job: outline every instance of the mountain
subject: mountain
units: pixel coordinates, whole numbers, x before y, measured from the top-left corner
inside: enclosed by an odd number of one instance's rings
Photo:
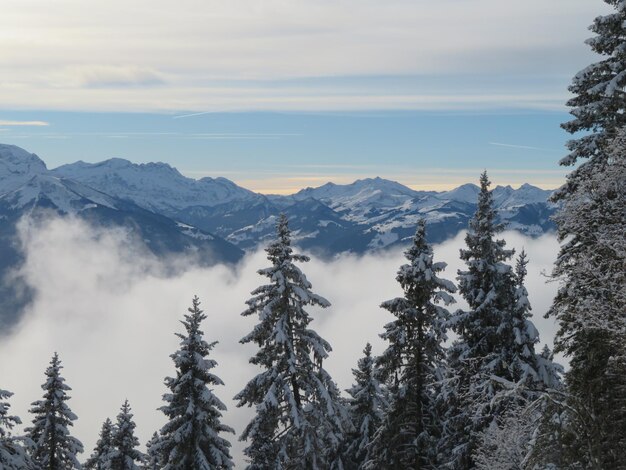
[[[102,227],[122,227],[155,255],[164,256],[192,253],[200,263],[235,262],[243,257],[244,250],[253,250],[273,237],[276,218],[283,211],[289,218],[295,244],[322,257],[331,257],[344,252],[361,253],[405,245],[413,234],[419,217],[427,221],[429,238],[433,242],[442,242],[465,228],[476,207],[478,188],[475,184],[466,184],[447,192],[417,191],[398,183],[378,177],[363,179],[344,185],[330,183],[314,188],[307,188],[288,196],[256,194],[222,177],[195,179],[186,177],[166,163],[136,164],[116,157],[99,163],[77,162],[49,170],[39,157],[16,146],[0,144],[0,258],[0,276],[4,277],[10,268],[20,263],[23,255],[14,241],[17,223],[22,217],[42,217],[51,212],[63,216],[71,215]],[[534,237],[554,229],[551,217],[556,207],[549,201],[550,192],[524,183],[518,190],[508,186],[497,186],[492,192],[500,220],[510,228]],[[0,282],[0,308],[4,312],[18,312],[30,294],[26,288]],[[0,312],[0,329],[11,315]]]
[[[77,217],[99,227],[121,227],[138,243],[157,256],[166,257],[174,255],[191,254],[200,264],[231,263],[239,261],[243,255],[243,251],[231,243],[218,236],[145,208],[131,201],[107,194],[76,180],[60,177],[57,173],[49,171],[39,157],[14,146],[0,145],[0,252],[0,303],[0,332],[14,321],[33,293],[17,279],[6,283],[8,273],[21,263],[24,255],[19,244],[15,242],[18,222],[25,216],[36,222],[52,214]]]
[[[346,251],[358,253],[401,245],[412,235],[418,218],[426,218],[430,241],[439,242],[452,237],[465,228],[474,211],[479,189],[475,184],[466,184],[446,192],[416,191],[397,182],[376,177],[358,180],[344,185],[329,183],[313,188],[307,188],[288,196],[256,194],[224,178],[204,178],[197,180],[183,176],[175,168],[163,163],[134,164],[123,159],[111,159],[98,163],[77,162],[52,170],[52,174],[68,178],[134,203],[139,206],[224,238],[243,250],[250,250],[265,242],[272,235],[275,218],[281,212],[288,213],[297,244],[322,256],[331,256]],[[555,209],[548,201],[551,192],[526,184],[517,189],[507,186],[497,186],[493,192],[495,205],[499,212],[500,220],[510,228],[534,237],[554,229],[551,217]]]
[[[61,166],[50,172],[54,175],[78,181],[99,190],[133,202],[142,207],[169,216],[174,216],[177,212],[193,206],[208,207],[236,201],[255,200],[260,196],[239,186],[225,178],[204,178],[197,180],[183,176],[178,170],[165,163],[157,163],[135,164],[121,158],[114,158],[98,163],[92,164],[81,161]]]
[[[14,242],[17,221],[24,216],[34,217],[51,212],[64,216],[71,215],[104,227],[123,227],[158,257],[191,252],[203,263],[236,262],[243,256],[244,250],[252,250],[265,243],[273,236],[276,217],[283,211],[289,218],[295,244],[320,256],[331,257],[344,252],[361,253],[405,245],[414,232],[418,218],[427,220],[429,238],[433,242],[442,242],[465,228],[476,207],[478,188],[475,184],[466,184],[446,192],[416,191],[397,182],[376,177],[358,180],[344,185],[328,183],[316,188],[307,188],[289,196],[257,194],[221,177],[196,179],[186,177],[166,163],[136,164],[116,157],[99,163],[77,162],[49,170],[39,157],[16,146],[0,144],[0,239],[0,275],[19,262],[21,255]],[[551,219],[556,207],[549,201],[550,191],[525,184],[516,189],[509,186],[496,186],[492,192],[499,219],[510,228],[534,237],[555,229]],[[5,292],[0,292],[2,298],[12,298]]]

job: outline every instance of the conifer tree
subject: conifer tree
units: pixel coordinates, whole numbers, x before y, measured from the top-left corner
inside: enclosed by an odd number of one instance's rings
[[[160,463],[162,459],[158,448],[158,444],[160,438],[157,432],[154,432],[151,438],[146,445],[146,457],[145,459],[144,470],[160,470]]]
[[[137,449],[139,441],[134,432],[136,425],[133,420],[133,415],[128,400],[125,400],[118,415],[116,425],[112,437],[112,448],[108,455],[107,469],[114,470],[138,470],[144,458],[143,454]]]
[[[539,341],[538,332],[530,320],[530,306],[524,284],[527,262],[525,253],[519,258],[515,271],[506,262],[513,256],[513,250],[507,250],[505,241],[494,238],[504,229],[497,222],[486,172],[481,175],[477,211],[471,220],[465,241],[467,248],[461,250],[461,257],[467,265],[467,270],[459,272],[459,289],[470,308],[466,311],[456,311],[450,322],[458,337],[449,350],[450,373],[442,396],[447,415],[444,435],[440,445],[440,454],[449,457],[447,467],[458,469],[473,468],[473,457],[486,428],[507,413],[507,408],[537,398],[540,392],[553,385],[550,381],[558,374],[559,366],[543,360],[536,354],[534,346]]]
[[[330,345],[308,326],[313,320],[304,307],[309,306],[329,307],[329,301],[311,291],[311,284],[294,262],[309,262],[309,257],[293,253],[287,218],[282,214],[277,221],[277,238],[266,249],[272,267],[260,270],[259,274],[268,278],[271,282],[252,291],[253,297],[247,301],[248,307],[243,316],[258,315],[259,321],[251,333],[242,339],[242,343],[256,343],[260,349],[249,361],[265,369],[251,380],[235,398],[240,406],[256,406],[256,415],[244,430],[241,439],[250,441],[245,453],[249,460],[249,469],[277,469],[301,467],[314,470],[341,467],[339,448],[343,438],[343,429],[347,416],[339,398],[338,388],[322,365],[331,349]]]
[[[185,329],[185,333],[176,333],[180,340],[180,349],[171,355],[176,367],[176,376],[166,378],[165,383],[171,392],[162,396],[166,404],[159,409],[167,416],[168,421],[161,430],[157,443],[151,447],[152,451],[160,454],[165,470],[206,470],[227,469],[233,467],[230,451],[230,443],[219,434],[234,432],[231,428],[221,423],[222,413],[226,408],[209,387],[223,385],[222,380],[210,371],[218,365],[216,361],[207,357],[218,342],[208,343],[204,340],[201,325],[206,316],[200,308],[200,300],[195,296],[192,301],[192,305],[181,322]]]
[[[350,397],[347,401],[348,410],[353,429],[347,435],[347,443],[346,456],[344,464],[346,468],[360,469],[368,460],[370,445],[376,432],[382,424],[383,414],[386,407],[386,399],[378,379],[375,364],[375,359],[371,353],[372,347],[368,342],[363,352],[364,356],[358,360],[357,369],[352,370],[355,382],[347,391]]]
[[[576,190],[567,195],[556,217],[559,238],[563,243],[552,275],[562,282],[549,314],[557,319],[559,327],[555,340],[555,350],[570,357],[570,368],[566,374],[566,382],[569,394],[567,420],[572,426],[563,434],[569,464],[592,469],[609,468],[626,468],[618,450],[626,445],[625,433],[621,430],[626,428],[626,285],[626,181],[626,131],[619,130],[616,137],[605,149],[606,161],[595,166],[594,173],[583,179],[578,178]]]
[[[556,217],[559,239],[563,242],[553,275],[562,282],[549,315],[557,319],[560,327],[555,340],[555,350],[570,357],[570,368],[566,375],[569,398],[566,408],[571,409],[565,422],[578,423],[563,435],[569,465],[577,465],[587,468],[626,468],[618,450],[626,445],[623,430],[626,426],[626,338],[625,274],[626,256],[624,246],[626,190],[625,136],[626,114],[626,0],[605,0],[614,10],[611,14],[596,17],[590,29],[596,35],[585,42],[602,58],[576,74],[569,89],[575,96],[568,102],[573,119],[563,124],[563,128],[576,136],[568,144],[570,152],[560,163],[569,166],[578,165],[567,176],[566,184],[557,191],[554,199],[562,203]]]
[[[108,417],[104,422],[101,429],[99,437],[93,452],[90,457],[85,463],[83,467],[89,470],[104,470],[108,468],[107,466],[109,461],[109,455],[113,449],[113,440],[114,428],[113,424]]]
[[[66,392],[72,389],[65,384],[65,380],[60,373],[62,367],[58,354],[54,353],[50,365],[46,370],[46,382],[41,386],[44,391],[43,399],[32,403],[30,412],[34,415],[31,427],[25,430],[33,444],[30,450],[33,461],[43,470],[68,470],[82,468],[76,456],[84,450],[81,442],[70,434],[69,428],[77,418],[66,403],[70,398]]]
[[[404,292],[404,296],[384,302],[381,306],[395,316],[395,320],[387,324],[381,337],[389,342],[389,346],[377,360],[382,378],[390,384],[390,405],[372,445],[368,468],[408,468],[431,469],[437,466],[437,444],[441,431],[440,419],[436,406],[438,384],[443,378],[445,357],[446,323],[449,319],[449,312],[442,304],[447,305],[455,301],[449,294],[456,290],[454,284],[437,276],[445,269],[446,264],[433,262],[433,251],[426,239],[425,220],[420,220],[411,246],[405,254],[409,263],[400,267],[396,278]]]
[[[9,470],[30,470],[35,468],[23,445],[23,439],[13,436],[11,430],[17,425],[21,424],[21,420],[16,416],[9,415],[9,411],[10,405],[6,400],[10,398],[13,394],[10,392],[0,389],[0,469]]]

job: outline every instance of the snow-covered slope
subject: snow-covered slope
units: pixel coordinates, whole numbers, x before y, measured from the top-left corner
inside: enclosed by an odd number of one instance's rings
[[[363,252],[404,243],[413,233],[419,218],[427,220],[429,235],[432,241],[443,241],[465,228],[474,211],[479,189],[475,184],[466,184],[446,192],[416,191],[399,183],[378,177],[363,179],[344,185],[329,183],[316,188],[307,188],[291,196],[264,196],[247,190],[224,178],[204,178],[197,180],[183,176],[175,168],[163,163],[136,164],[116,158],[93,164],[80,162],[62,166],[49,172],[38,157],[14,146],[0,146],[0,190],[16,207],[34,199],[47,200],[60,212],[81,211],[94,205],[116,210],[120,201],[128,201],[143,209],[176,221],[178,229],[199,240],[207,233],[226,239],[243,249],[253,249],[272,235],[274,218],[281,212],[287,213],[296,239],[300,245],[332,255],[343,251]],[[493,192],[495,206],[501,220],[510,228],[535,236],[554,228],[550,218],[555,208],[548,200],[551,192],[526,184],[517,189],[507,186],[497,186]]]
[[[29,180],[35,175],[44,174],[48,171],[45,164],[37,155],[30,153],[23,149],[14,145],[0,144],[0,194],[4,194],[17,188]]]
[[[422,197],[428,193],[415,191],[397,182],[376,177],[358,180],[353,183],[345,185],[340,185],[329,183],[317,188],[307,188],[293,195],[294,200],[303,200],[309,198],[316,199],[324,203],[334,210],[344,215],[349,220],[356,222],[363,222],[369,220],[374,212],[384,210],[406,207],[407,203]]]
[[[233,201],[248,200],[258,198],[256,194],[239,186],[225,178],[203,178],[199,180],[185,177],[176,169],[164,163],[135,164],[123,159],[115,158],[93,164],[80,161],[72,164],[64,165],[53,170],[52,174],[78,181],[97,189],[134,202],[144,208],[172,216],[181,210],[193,206],[213,206]]]
[[[117,210],[114,198],[76,182],[56,177],[49,174],[37,174],[19,187],[0,196],[0,201],[13,210],[22,210],[27,207],[44,206],[53,208],[64,214],[74,214],[83,210],[101,206]]]

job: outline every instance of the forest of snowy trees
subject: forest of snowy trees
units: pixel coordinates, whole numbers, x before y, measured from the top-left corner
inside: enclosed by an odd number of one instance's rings
[[[11,392],[0,389],[0,470],[140,469],[205,470],[232,468],[231,439],[244,440],[247,469],[565,469],[626,470],[626,82],[626,0],[605,0],[616,12],[595,19],[589,46],[603,58],[576,75],[570,88],[572,120],[562,125],[570,133],[584,132],[568,143],[570,153],[560,163],[575,167],[553,198],[560,208],[556,219],[561,248],[552,276],[560,288],[547,315],[559,324],[554,350],[570,359],[567,371],[553,360],[553,352],[542,346],[531,316],[531,305],[525,285],[528,259],[524,252],[516,254],[501,239],[487,173],[482,173],[476,211],[469,224],[461,257],[465,265],[453,281],[444,278],[445,263],[439,262],[427,240],[427,225],[420,220],[396,279],[404,295],[381,303],[381,313],[390,319],[380,334],[387,348],[377,357],[368,342],[353,371],[353,385],[343,394],[324,366],[332,346],[314,331],[309,307],[330,308],[330,302],[316,293],[301,268],[310,258],[294,252],[287,216],[279,217],[275,239],[265,249],[270,266],[258,272],[265,283],[253,291],[243,314],[259,321],[240,342],[257,346],[250,361],[259,371],[234,398],[238,407],[250,407],[255,414],[239,436],[222,420],[226,406],[219,396],[218,363],[210,357],[218,342],[205,341],[203,323],[207,318],[196,296],[181,323],[179,349],[171,355],[176,375],[165,378],[162,412],[166,421],[141,451],[130,402],[124,401],[116,418],[104,421],[96,447],[88,453],[71,431],[77,416],[70,410],[70,389],[62,375],[62,361],[55,352],[45,373],[41,399],[31,404],[29,423],[21,434],[14,431],[23,422],[10,411]],[[456,299],[464,298],[468,309],[452,309]]]

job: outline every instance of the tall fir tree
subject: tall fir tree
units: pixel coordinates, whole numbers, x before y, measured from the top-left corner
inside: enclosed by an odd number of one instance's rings
[[[77,455],[83,452],[83,447],[81,442],[70,434],[69,428],[78,417],[71,411],[67,403],[70,397],[66,393],[72,389],[66,383],[60,372],[62,368],[58,354],[54,353],[50,364],[45,373],[46,377],[45,383],[41,386],[44,391],[43,399],[32,403],[30,412],[34,415],[31,426],[25,430],[32,443],[30,451],[33,460],[43,470],[68,470],[81,468]]]
[[[418,223],[412,246],[406,251],[405,256],[409,263],[400,267],[396,278],[405,295],[385,302],[380,306],[396,316],[395,320],[387,324],[381,337],[390,344],[378,359],[382,379],[390,384],[390,404],[372,444],[367,468],[399,468],[432,469],[437,468],[437,444],[440,437],[442,425],[436,404],[439,384],[443,378],[445,367],[445,352],[443,344],[446,340],[446,325],[450,315],[445,307],[455,301],[450,294],[457,291],[453,283],[438,276],[445,268],[447,263],[433,262],[433,251],[426,239],[426,224],[422,218]]]
[[[555,349],[570,357],[570,367],[565,376],[569,394],[567,420],[571,425],[563,434],[567,463],[592,469],[609,468],[626,468],[626,464],[619,450],[626,446],[626,369],[626,247],[626,132],[621,130],[605,150],[608,155],[606,162],[597,166],[594,174],[578,182],[577,190],[566,197],[556,217],[559,237],[562,243],[553,274],[561,283],[549,314],[558,320],[559,328],[555,340]]]
[[[570,398],[566,408],[573,410],[566,420],[572,424],[572,429],[563,435],[570,464],[592,469],[605,468],[626,468],[619,450],[626,446],[623,430],[626,426],[626,384],[622,378],[626,376],[626,309],[624,299],[625,271],[624,234],[626,227],[625,195],[626,177],[624,128],[626,123],[626,0],[604,0],[614,9],[613,13],[596,17],[590,29],[596,35],[585,42],[602,58],[576,74],[569,89],[575,96],[568,102],[573,119],[563,124],[563,128],[576,136],[568,144],[570,152],[560,163],[567,166],[579,165],[568,174],[566,182],[554,195],[561,205],[556,217],[559,238],[562,244],[553,274],[562,283],[549,314],[558,320],[560,328],[555,339],[556,350],[570,357],[570,368],[565,376]]]
[[[9,410],[10,406],[7,400],[13,395],[11,392],[0,389],[0,469],[7,470],[34,470],[35,467],[24,447],[23,439],[17,437],[12,435],[12,429],[17,425],[21,424],[19,417],[10,415]]]
[[[468,304],[469,310],[455,312],[450,323],[458,338],[448,350],[449,374],[442,397],[446,411],[444,433],[439,447],[441,455],[447,458],[446,467],[457,469],[468,469],[474,466],[472,455],[478,446],[479,434],[487,427],[492,411],[487,408],[496,393],[490,377],[494,376],[510,378],[505,372],[506,362],[502,357],[502,334],[507,333],[499,329],[502,322],[511,319],[511,307],[514,301],[514,277],[511,267],[505,262],[513,256],[513,251],[505,248],[505,241],[495,239],[496,235],[503,230],[503,226],[497,223],[488,176],[485,171],[480,178],[480,189],[476,213],[469,223],[468,232],[465,238],[466,248],[460,250],[460,256],[467,266],[467,270],[458,272],[459,290]]]
[[[368,342],[363,352],[364,356],[358,360],[357,368],[352,370],[355,382],[347,392],[350,397],[347,401],[348,410],[353,429],[346,436],[346,446],[344,466],[347,469],[361,469],[369,459],[370,446],[376,432],[381,426],[387,402],[385,394],[378,379],[377,369],[374,358],[371,353],[372,347]]]
[[[106,468],[110,470],[139,470],[145,456],[136,448],[139,446],[139,441],[134,432],[136,427],[128,400],[125,400],[120,410],[112,437],[112,448],[108,455],[108,460]]]
[[[347,417],[336,385],[323,367],[323,361],[332,347],[308,326],[313,320],[304,307],[309,306],[329,307],[329,301],[311,291],[311,284],[294,262],[309,262],[308,256],[293,253],[287,218],[282,214],[277,221],[277,239],[266,248],[271,267],[259,270],[259,274],[268,278],[271,282],[254,290],[243,316],[258,315],[259,321],[251,333],[242,339],[241,343],[256,343],[260,349],[249,361],[265,369],[251,380],[235,398],[240,406],[256,406],[256,415],[242,433],[241,439],[250,441],[245,453],[249,460],[249,469],[278,469],[302,467],[313,470],[341,467],[339,450]]]
[[[513,250],[507,250],[505,240],[495,238],[504,228],[497,223],[489,180],[485,171],[481,176],[477,210],[470,222],[465,240],[467,248],[461,250],[461,257],[468,269],[459,271],[459,290],[468,304],[469,310],[455,312],[450,323],[458,337],[448,351],[449,371],[446,387],[442,394],[443,406],[446,410],[445,431],[440,444],[440,454],[448,457],[446,466],[457,469],[472,468],[475,463],[472,456],[477,450],[486,427],[507,413],[507,408],[535,398],[552,385],[550,381],[559,370],[559,366],[543,361],[535,351],[535,344],[539,341],[538,333],[530,319],[530,306],[524,284],[527,260],[524,253],[518,261],[515,272],[507,262],[513,255]]]
[[[103,423],[96,446],[93,451],[90,457],[83,466],[84,469],[91,470],[105,470],[108,468],[109,456],[113,448],[113,443],[114,427],[112,422],[108,417]]]
[[[176,376],[166,378],[165,383],[171,392],[162,396],[166,404],[159,409],[167,416],[168,421],[161,430],[158,441],[153,447],[154,452],[160,454],[164,470],[211,470],[232,468],[233,464],[230,452],[230,442],[220,434],[234,432],[231,428],[221,423],[222,413],[227,408],[213,392],[211,387],[223,385],[222,380],[210,371],[218,365],[216,361],[207,357],[218,342],[208,343],[204,340],[201,325],[206,316],[200,308],[200,300],[195,296],[192,301],[192,305],[181,322],[185,329],[185,334],[176,333],[180,340],[180,349],[171,355],[176,368]]]

